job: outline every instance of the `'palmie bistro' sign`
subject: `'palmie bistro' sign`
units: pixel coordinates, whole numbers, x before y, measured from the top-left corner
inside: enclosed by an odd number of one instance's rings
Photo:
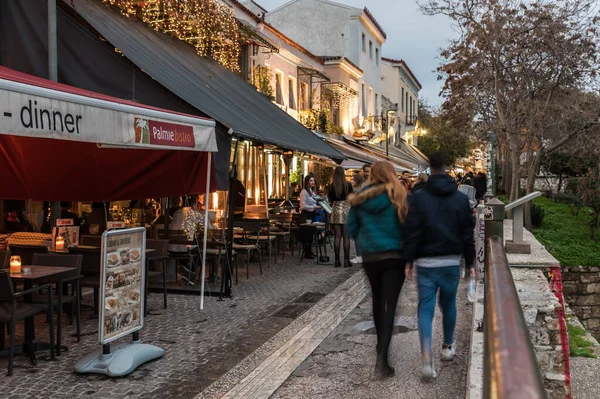
[[[164,146],[195,148],[195,143],[194,132],[192,126],[177,124],[168,122],[158,121],[150,119],[147,120],[140,117],[134,117],[135,142],[139,143]]]
[[[195,118],[175,114],[171,115],[161,111],[132,108],[112,109],[112,105],[106,106],[106,101],[84,98],[81,103],[56,98],[37,95],[4,89],[0,85],[0,133],[23,136],[62,139],[118,146],[130,146],[152,148],[177,148],[195,150],[205,150],[216,147],[216,140],[207,141],[203,138],[214,136],[214,126],[202,120],[195,122]],[[160,117],[161,113],[165,113],[165,120]],[[69,94],[60,94],[68,98]],[[96,107],[94,101],[100,102]],[[152,113],[151,118],[146,112]],[[121,107],[117,103],[114,107]]]

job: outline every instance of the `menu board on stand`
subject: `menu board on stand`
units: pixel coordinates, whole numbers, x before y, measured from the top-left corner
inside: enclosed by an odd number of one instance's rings
[[[60,236],[63,238],[64,242],[67,247],[78,246],[79,242],[80,226],[74,226],[74,219],[70,218],[65,219],[56,219],[56,228],[53,228],[52,235],[52,242],[56,244],[56,238]]]
[[[156,346],[140,343],[139,332],[144,326],[144,315],[146,259],[145,252],[146,228],[132,228],[104,232],[102,236],[100,284],[100,293],[99,342],[103,347],[81,359],[74,367],[78,373],[99,373],[114,377],[128,375],[143,363],[164,356],[164,351]],[[111,350],[110,343],[131,334],[133,338],[132,343],[121,342]]]

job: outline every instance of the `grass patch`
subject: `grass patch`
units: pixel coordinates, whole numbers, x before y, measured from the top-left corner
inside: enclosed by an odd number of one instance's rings
[[[545,217],[540,228],[535,228],[533,234],[559,262],[563,266],[600,266],[600,241],[593,242],[590,238],[590,229],[588,223],[587,216],[582,209],[577,217],[572,214],[567,204],[553,202],[545,197],[538,197],[533,201],[545,210]]]
[[[569,340],[570,350],[570,355],[573,357],[581,357],[596,358],[593,352],[588,348],[594,344],[582,338],[585,334],[585,330],[567,323],[568,329]]]

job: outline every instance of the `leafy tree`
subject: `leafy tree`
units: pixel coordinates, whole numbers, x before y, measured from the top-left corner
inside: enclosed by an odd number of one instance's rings
[[[579,193],[585,206],[587,206],[586,212],[589,218],[588,222],[590,226],[591,234],[591,238],[594,242],[596,239],[596,231],[600,225],[600,166],[596,166],[595,168],[590,168],[586,176],[580,179],[579,184]]]
[[[558,176],[557,194],[562,191],[563,177],[574,177],[584,175],[590,167],[594,166],[595,162],[593,158],[589,156],[585,156],[575,154],[565,151],[558,151],[547,154],[544,154],[542,158],[541,165],[543,169],[552,174]]]
[[[467,133],[465,128],[457,128],[455,120],[430,108],[424,101],[419,101],[419,125],[428,132],[424,135],[419,137],[417,147],[427,156],[437,151],[443,151],[448,157],[450,162],[455,163],[460,159],[466,157],[470,154],[473,147],[473,142]]]

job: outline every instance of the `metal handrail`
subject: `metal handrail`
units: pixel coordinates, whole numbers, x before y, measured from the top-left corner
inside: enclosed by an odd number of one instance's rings
[[[542,193],[538,191],[535,191],[520,198],[514,201],[507,205],[506,204],[505,210],[508,211],[515,208],[519,206],[523,206],[529,201],[531,201],[536,198],[542,195]]]
[[[546,399],[547,395],[519,300],[501,238],[496,235],[488,239],[486,259],[484,340],[484,399]]]

